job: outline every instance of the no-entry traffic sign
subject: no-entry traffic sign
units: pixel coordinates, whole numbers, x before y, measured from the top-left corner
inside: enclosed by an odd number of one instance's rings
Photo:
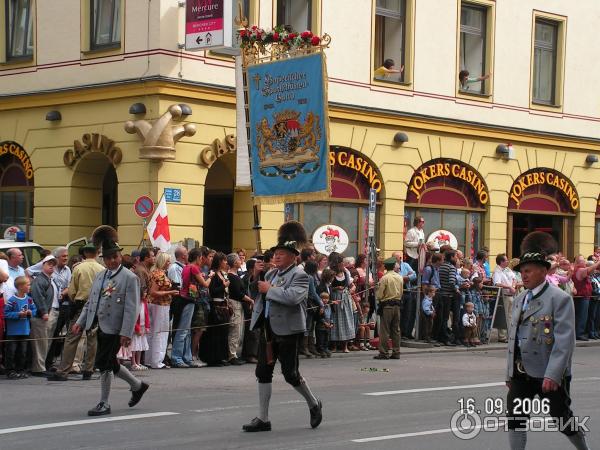
[[[140,196],[136,201],[134,207],[135,212],[139,217],[144,218],[151,216],[154,210],[154,201],[150,197],[146,196]]]

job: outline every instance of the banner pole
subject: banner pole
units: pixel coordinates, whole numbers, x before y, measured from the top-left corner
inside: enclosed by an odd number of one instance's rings
[[[244,97],[244,108],[247,139],[248,162],[250,169],[250,175],[252,172],[251,135],[250,130],[249,105],[247,78],[247,68],[244,62],[244,57],[243,54],[235,58],[241,58],[242,70],[242,78]],[[260,220],[258,208],[254,198],[254,185],[251,175],[250,177],[250,181],[253,204],[253,221],[254,219],[253,229],[255,234],[256,250],[258,253],[262,253],[261,232],[262,227],[260,224]]]

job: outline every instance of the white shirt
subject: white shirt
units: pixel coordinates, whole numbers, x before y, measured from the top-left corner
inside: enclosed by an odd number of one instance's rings
[[[493,273],[493,281],[494,285],[509,285],[513,287],[515,286],[516,277],[513,272],[509,268],[503,269],[499,266],[496,266]],[[507,289],[503,289],[503,293],[510,296],[515,295]]]
[[[169,267],[167,274],[168,278],[174,283],[178,284],[180,287],[182,283],[182,276],[183,266],[181,262],[177,261],[172,264]]]
[[[3,293],[6,301],[13,296],[16,291],[14,287],[14,280],[9,277],[8,280],[0,285],[0,293]],[[0,270],[4,271],[7,274],[9,274],[8,266],[8,262],[4,259],[0,259]]]
[[[424,244],[425,240],[424,230],[419,229],[415,226],[408,230],[405,239],[404,245],[406,254],[411,258],[418,259],[418,250],[420,239]]]

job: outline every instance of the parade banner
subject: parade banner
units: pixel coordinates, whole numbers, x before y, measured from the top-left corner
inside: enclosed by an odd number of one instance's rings
[[[253,190],[256,203],[277,203],[311,201],[330,198],[330,170],[329,166],[328,121],[325,57],[322,52],[315,54],[249,66],[247,70],[247,77],[249,100],[250,156]]]

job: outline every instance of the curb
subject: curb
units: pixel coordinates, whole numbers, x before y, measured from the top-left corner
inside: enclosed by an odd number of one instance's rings
[[[473,348],[468,348],[463,346],[451,347],[439,347],[421,348],[401,347],[401,352],[402,357],[412,355],[439,353],[456,353],[477,352],[500,351],[506,351],[507,347],[506,344],[501,344],[495,343],[478,346]],[[354,351],[346,354],[342,353],[333,353],[331,358],[355,358],[364,356],[371,357],[377,354],[376,351],[370,351],[366,352],[360,351]],[[600,340],[596,341],[591,341],[587,342],[581,341],[576,341],[576,348],[595,347],[600,348]],[[314,357],[311,359],[321,359],[318,357]]]

